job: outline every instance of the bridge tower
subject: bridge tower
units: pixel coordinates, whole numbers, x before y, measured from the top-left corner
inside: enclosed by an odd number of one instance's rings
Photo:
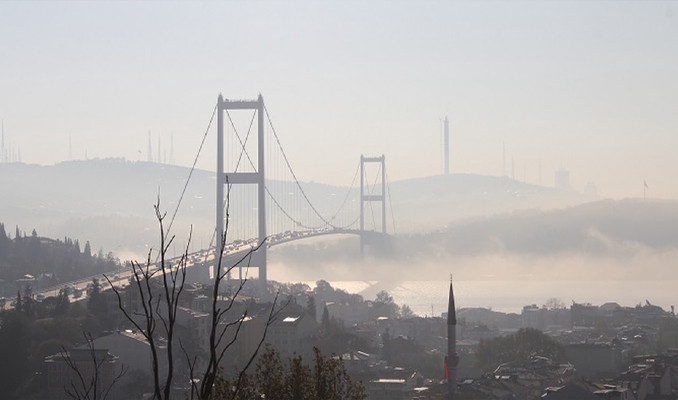
[[[265,294],[267,278],[267,262],[266,227],[265,199],[264,136],[264,102],[261,93],[256,100],[232,100],[224,99],[220,93],[217,104],[217,166],[216,211],[216,247],[218,252],[224,240],[224,186],[234,184],[252,184],[257,185],[258,243],[263,243],[253,255],[252,259],[253,265],[259,267],[259,281],[263,290],[261,294]],[[255,172],[240,172],[224,173],[224,164],[223,113],[228,110],[256,110],[258,135],[257,140],[258,153],[257,158],[258,164]],[[223,265],[218,265],[218,271],[222,271]]]
[[[360,163],[360,218],[360,243],[361,253],[363,253],[365,244],[368,240],[368,236],[365,230],[364,215],[364,208],[365,202],[381,202],[382,210],[382,227],[381,232],[386,234],[386,185],[385,162],[385,156],[383,155],[379,157],[366,157],[361,154]],[[367,163],[381,164],[381,194],[365,194],[365,164]]]

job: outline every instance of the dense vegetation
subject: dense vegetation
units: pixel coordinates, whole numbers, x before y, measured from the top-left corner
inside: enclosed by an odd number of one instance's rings
[[[362,400],[366,398],[365,390],[362,383],[353,381],[347,372],[341,359],[323,356],[317,348],[314,349],[314,359],[311,365],[304,363],[301,356],[295,356],[284,362],[277,351],[269,346],[257,362],[255,373],[250,374],[246,373],[232,380],[222,379],[217,382],[214,399],[233,399],[233,387],[239,387],[239,392],[235,395],[235,400],[261,399],[282,400]]]
[[[6,284],[14,282],[28,274],[36,278],[48,279],[47,285],[66,282],[119,268],[121,263],[110,252],[106,255],[101,251],[93,255],[88,240],[81,251],[79,240],[66,237],[62,240],[56,240],[40,237],[34,229],[28,236],[17,227],[13,239],[6,233],[4,224],[0,223],[0,280]]]
[[[508,362],[518,362],[528,360],[530,356],[534,355],[547,357],[557,361],[565,360],[565,354],[562,345],[549,336],[539,330],[531,328],[521,328],[516,333],[511,335],[498,337],[486,340],[481,340],[477,349],[477,360],[483,370],[487,371],[492,370],[500,364]]]
[[[29,286],[19,294],[15,309],[0,311],[0,353],[5,361],[0,363],[0,399],[9,399],[18,397],[45,387],[44,357],[59,353],[64,348],[70,348],[83,341],[83,332],[90,332],[94,335],[98,335],[103,331],[112,327],[112,313],[116,310],[109,310],[103,293],[99,290],[98,282],[94,281],[88,302],[84,305],[70,303],[67,294],[63,289],[57,296],[47,298],[40,302],[34,300]]]
[[[120,268],[120,264],[110,253],[104,256],[102,252],[93,255],[88,241],[81,250],[79,241],[66,237],[62,241],[39,237],[34,229],[29,236],[16,227],[13,237],[6,232],[4,225],[0,222],[0,285],[4,296],[17,296],[14,309],[0,312],[0,353],[8,362],[0,363],[0,398],[11,398],[44,386],[44,374],[34,372],[43,370],[44,357],[58,353],[63,347],[70,348],[83,340],[82,331],[96,334],[111,328],[112,320],[97,281],[93,281],[88,301],[83,305],[69,303],[68,293],[65,289],[53,296],[37,302],[33,292],[39,287],[45,287]],[[35,278],[21,281],[28,274]]]

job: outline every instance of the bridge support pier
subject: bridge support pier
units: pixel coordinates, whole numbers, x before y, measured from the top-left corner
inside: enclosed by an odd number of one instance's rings
[[[261,93],[256,100],[232,100],[224,99],[220,93],[217,102],[217,155],[216,222],[216,263],[219,259],[219,251],[223,251],[224,241],[224,209],[225,205],[224,192],[224,185],[243,184],[252,184],[257,185],[258,243],[262,245],[257,251],[257,262],[259,270],[259,281],[261,285],[262,295],[265,295],[267,286],[267,269],[266,218],[265,198],[266,192],[265,188],[264,147],[264,102]],[[257,159],[258,163],[256,172],[240,172],[224,173],[224,164],[223,113],[228,110],[253,110],[257,111],[258,151]],[[223,265],[217,265],[214,273],[222,273]]]
[[[382,220],[382,233],[386,234],[386,185],[385,162],[385,155],[378,157],[366,157],[361,154],[360,163],[360,244],[361,254],[364,254],[364,249],[365,245],[369,240],[365,230],[364,206],[365,202],[381,202],[382,208],[381,212]],[[365,164],[367,163],[380,164],[381,176],[381,194],[365,194]]]

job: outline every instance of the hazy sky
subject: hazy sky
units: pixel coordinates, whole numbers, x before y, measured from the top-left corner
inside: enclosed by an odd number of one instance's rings
[[[348,186],[360,155],[386,154],[390,180],[438,174],[442,171],[440,117],[450,116],[452,131],[452,171],[502,175],[502,142],[506,148],[506,171],[510,176],[512,159],[516,178],[537,184],[540,164],[543,184],[552,186],[554,169],[570,169],[572,185],[581,191],[588,181],[596,184],[601,195],[617,197],[642,197],[644,179],[649,187],[648,196],[678,198],[678,2],[446,2],[368,2],[0,2],[0,116],[5,122],[5,141],[20,149],[23,162],[49,164],[69,159],[69,136],[73,158],[120,157],[146,161],[149,129],[155,149],[159,135],[166,150],[173,136],[175,162],[189,166],[193,160],[219,92],[228,98],[254,98],[261,92],[279,135],[300,179]],[[214,131],[199,165],[204,169],[215,169]]]

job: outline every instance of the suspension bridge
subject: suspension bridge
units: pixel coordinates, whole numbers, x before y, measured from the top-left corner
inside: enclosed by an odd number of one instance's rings
[[[215,274],[217,252],[223,249],[224,255],[220,271],[242,258],[243,254],[248,254],[248,261],[245,267],[258,269],[258,278],[262,288],[266,288],[268,248],[280,244],[322,235],[337,234],[353,234],[359,236],[361,253],[369,245],[386,241],[389,236],[386,223],[390,221],[390,234],[395,233],[395,222],[386,170],[385,156],[371,157],[361,156],[348,189],[342,194],[334,194],[333,199],[312,200],[297,176],[287,155],[261,95],[253,100],[229,100],[219,95],[187,180],[168,228],[168,234],[179,209],[197,162],[202,153],[207,136],[211,133],[215,119],[217,140],[216,159],[216,191],[215,230],[208,249],[203,249],[191,257],[197,259],[197,254],[215,254],[214,258],[203,257],[202,268],[194,268],[193,280],[205,281]],[[321,212],[329,207],[327,203],[334,203],[334,210]],[[243,279],[243,265],[239,265],[239,279]]]
[[[228,100],[219,95],[188,176],[165,233],[166,237],[170,237],[173,223],[179,211],[205,143],[216,117],[217,150],[216,186],[216,228],[207,248],[188,254],[188,281],[209,283],[216,272],[219,251],[223,251],[221,271],[247,258],[247,262],[238,264],[239,279],[243,280],[243,268],[257,268],[261,293],[266,294],[267,276],[267,252],[270,247],[293,241],[330,234],[351,234],[359,236],[361,252],[368,245],[386,243],[395,231],[395,222],[385,164],[385,156],[367,157],[361,155],[350,185],[345,194],[314,202],[298,179],[286,154],[261,95],[255,100]],[[83,292],[94,278],[103,278],[98,274],[92,276],[35,291],[36,295],[50,296],[67,287],[72,291]],[[111,274],[109,278],[114,285],[124,285],[131,278],[131,270]],[[252,112],[245,120],[246,130],[238,129],[236,111]],[[335,209],[324,215],[320,210],[331,200],[335,203]],[[387,229],[387,208],[390,209],[390,234]],[[71,301],[82,300],[78,295],[70,294]],[[251,138],[256,119],[256,140]],[[376,212],[373,203],[380,203]]]

